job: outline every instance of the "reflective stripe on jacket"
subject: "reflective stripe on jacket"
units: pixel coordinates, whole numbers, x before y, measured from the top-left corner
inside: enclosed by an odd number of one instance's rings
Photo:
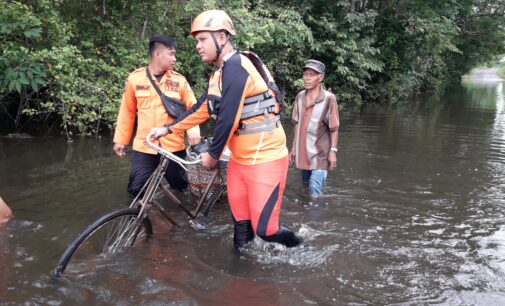
[[[153,87],[146,75],[146,67],[138,69],[131,73],[126,81],[115,130],[114,143],[122,144],[126,145],[130,143],[135,122],[135,118],[137,115],[137,123],[136,134],[133,143],[133,149],[140,152],[154,154],[156,152],[142,144],[153,127],[160,127],[175,120],[167,114],[159,95]],[[184,76],[174,71],[167,71],[159,82],[153,75],[153,81],[156,82],[161,91],[166,95],[183,101],[189,110],[196,102],[196,100],[190,86]],[[182,134],[171,134],[159,139],[161,147],[165,148],[171,151],[179,151],[185,149],[184,139],[184,135]],[[199,127],[195,126],[194,128],[188,131],[188,134],[199,133]]]

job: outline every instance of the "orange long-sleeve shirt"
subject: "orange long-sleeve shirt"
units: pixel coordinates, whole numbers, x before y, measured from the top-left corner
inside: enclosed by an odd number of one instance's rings
[[[162,126],[175,120],[168,115],[159,95],[153,87],[146,74],[146,67],[142,67],[131,73],[126,81],[115,129],[114,143],[126,145],[130,143],[135,123],[135,117],[137,117],[137,126],[134,140],[133,141],[133,149],[140,152],[152,154],[156,154],[156,152],[146,147],[143,143],[152,128]],[[191,108],[196,102],[195,97],[186,79],[180,74],[174,71],[169,70],[164,74],[159,83],[153,75],[153,80],[164,94],[169,97],[175,98],[180,100],[185,104],[187,109]],[[184,136],[181,132],[180,134],[173,134],[160,138],[160,146],[171,151],[179,151],[185,149]],[[195,126],[187,131],[188,134],[195,134],[200,132],[199,127]]]

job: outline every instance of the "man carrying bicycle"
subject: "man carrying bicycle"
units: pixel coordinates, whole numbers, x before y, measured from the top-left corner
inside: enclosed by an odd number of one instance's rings
[[[200,99],[198,103],[178,119],[162,128],[153,128],[154,139],[171,133],[178,134],[211,118],[216,119],[212,142],[207,153],[202,154],[202,166],[214,168],[224,148],[228,146],[231,152],[227,174],[227,190],[234,221],[234,247],[242,248],[257,235],[265,241],[280,243],[288,247],[297,246],[302,240],[289,229],[279,225],[279,217],[283,192],[285,187],[288,164],[288,153],[285,134],[274,107],[275,99],[259,72],[248,58],[237,51],[230,40],[236,33],[232,20],[223,10],[210,10],[202,13],[193,20],[191,34],[197,41],[196,49],[204,63],[215,64],[217,70],[210,76],[209,84],[205,99]],[[261,112],[252,114],[251,108],[244,105],[262,105]]]
[[[125,148],[130,142],[135,124],[135,119],[137,115],[137,122],[136,135],[133,141],[133,151],[128,187],[128,191],[133,199],[139,193],[142,187],[159,163],[159,157],[155,151],[146,147],[143,143],[151,129],[174,121],[174,114],[169,114],[171,105],[165,105],[167,97],[172,99],[172,103],[182,102],[184,110],[188,109],[197,102],[186,78],[173,70],[176,60],[176,42],[170,37],[158,34],[151,37],[149,44],[150,64],[146,67],[139,68],[130,74],[125,84],[115,130],[113,151],[120,157],[125,156]],[[165,173],[165,177],[171,187],[177,190],[184,190],[188,187],[187,175],[184,169],[176,163],[170,163]],[[160,146],[172,152],[181,158],[185,158],[185,150],[184,135],[180,133],[166,136],[160,139]],[[200,142],[200,134],[199,127],[195,126],[187,131],[189,144],[195,144]]]

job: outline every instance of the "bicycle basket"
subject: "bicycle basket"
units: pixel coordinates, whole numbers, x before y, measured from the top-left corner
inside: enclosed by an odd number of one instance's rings
[[[211,169],[203,167],[199,163],[194,165],[188,165],[188,174],[189,190],[195,197],[200,198],[205,191],[214,173],[215,169]],[[221,164],[217,168],[219,172],[216,178],[212,184],[210,188],[209,196],[221,185],[226,183],[226,164]]]
[[[188,165],[188,174],[189,190],[195,197],[199,198],[202,196],[211,180],[215,170],[203,167],[201,164]],[[216,178],[210,187],[210,191],[208,195],[209,196],[221,185],[226,183],[227,162],[220,160],[217,165],[218,173]],[[203,138],[201,143],[197,145],[192,145],[187,148],[187,159],[191,160],[195,160],[200,153],[206,152],[210,143],[210,139],[206,138]]]

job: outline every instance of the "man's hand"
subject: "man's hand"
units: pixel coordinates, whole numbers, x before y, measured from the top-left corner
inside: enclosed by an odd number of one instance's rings
[[[289,154],[289,164],[292,164],[296,162],[296,154],[295,150],[291,150]]]
[[[150,133],[152,133],[152,139],[155,140],[159,139],[159,138],[167,135],[168,133],[168,129],[166,127],[163,127],[159,128],[152,128]]]
[[[334,151],[330,151],[328,155],[328,159],[330,163],[330,170],[332,170],[336,168],[337,162],[336,152]]]
[[[125,150],[125,145],[123,144],[119,144],[115,143],[113,147],[113,149],[116,155],[120,157],[122,157],[126,155]]]
[[[190,145],[195,145],[200,143],[201,139],[201,138],[200,134],[191,134],[189,135],[188,136],[188,141]]]
[[[217,164],[217,160],[212,157],[208,152],[206,152],[202,154],[202,160],[201,162],[202,166],[209,168],[214,168],[216,165]]]

